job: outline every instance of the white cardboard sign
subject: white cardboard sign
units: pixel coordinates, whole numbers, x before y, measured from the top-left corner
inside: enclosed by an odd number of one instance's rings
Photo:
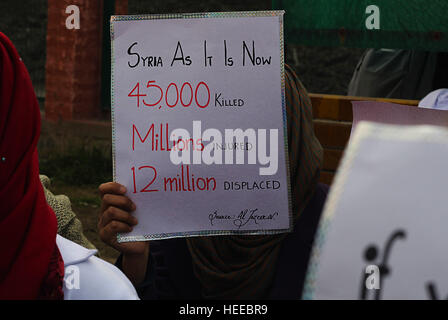
[[[448,278],[446,274],[448,268],[447,243],[448,208],[447,187],[448,129],[432,126],[402,126],[361,122],[355,130],[353,139],[345,154],[326,203],[316,238],[305,286],[304,299],[446,299],[448,295]]]
[[[135,241],[189,236],[235,234],[269,234],[289,231],[291,226],[291,208],[289,199],[284,82],[283,39],[283,11],[247,12],[111,17],[112,50],[112,104],[114,180],[126,186],[128,195],[137,206],[135,215],[140,222],[131,233],[118,236],[120,241]]]
[[[353,109],[353,117],[352,132],[354,131],[358,123],[362,121],[376,122],[378,123],[402,125],[431,125],[448,127],[448,112],[445,110],[439,110],[422,108],[415,106],[410,106],[391,103],[372,101],[352,101]]]

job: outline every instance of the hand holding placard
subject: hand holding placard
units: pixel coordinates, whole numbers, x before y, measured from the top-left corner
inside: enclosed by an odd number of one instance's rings
[[[173,237],[224,234],[262,234],[290,231],[291,217],[288,184],[286,126],[285,122],[282,23],[282,12],[260,12],[256,13],[227,13],[167,16],[125,16],[112,18],[113,60],[113,100],[114,180],[126,186],[128,196],[137,206],[135,213],[140,222],[130,234],[120,236],[120,241],[148,240]]]

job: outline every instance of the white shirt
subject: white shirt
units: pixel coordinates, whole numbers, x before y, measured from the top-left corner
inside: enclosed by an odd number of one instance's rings
[[[448,110],[448,89],[439,89],[430,93],[419,102],[419,107],[424,108],[436,109],[443,110]]]
[[[56,242],[64,261],[65,270],[63,290],[64,290],[64,300],[139,300],[138,296],[132,284],[124,274],[115,266],[94,256],[98,250],[89,250],[69,240],[57,235]]]

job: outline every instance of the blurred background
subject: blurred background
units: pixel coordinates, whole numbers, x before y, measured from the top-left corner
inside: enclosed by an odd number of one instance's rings
[[[48,7],[47,0],[24,0],[20,1],[8,0],[1,0],[0,5],[0,30],[7,35],[13,41],[26,64],[30,73],[36,93],[43,109],[45,97],[45,76],[46,42]],[[287,63],[294,67],[307,89],[311,92],[334,94],[346,94],[348,85],[359,58],[365,50],[353,48],[334,48],[297,46],[286,43],[287,51],[286,57]],[[128,0],[128,14],[146,14],[192,12],[234,11],[272,10],[272,1],[260,0],[246,0],[242,1],[228,0]]]

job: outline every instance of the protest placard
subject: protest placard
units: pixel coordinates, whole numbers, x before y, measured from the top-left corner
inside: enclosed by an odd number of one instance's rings
[[[387,124],[406,125],[432,125],[448,127],[448,112],[445,110],[440,110],[430,109],[391,103],[374,101],[352,101],[353,109],[353,116],[352,133],[360,121],[367,121]]]
[[[269,234],[291,231],[291,212],[287,157],[287,143],[284,86],[283,37],[283,11],[268,11],[263,12],[247,12],[128,16],[114,16],[111,20],[112,58],[112,105],[114,180],[126,186],[128,195],[137,206],[135,213],[139,223],[131,233],[119,235],[119,241],[133,241],[192,236],[232,234]]]
[[[446,299],[448,292],[448,279],[446,275],[448,260],[445,254],[448,222],[446,188],[448,173],[446,166],[448,154],[448,129],[435,126],[401,126],[360,122],[357,127],[340,166],[326,203],[315,241],[305,283],[304,299]]]

